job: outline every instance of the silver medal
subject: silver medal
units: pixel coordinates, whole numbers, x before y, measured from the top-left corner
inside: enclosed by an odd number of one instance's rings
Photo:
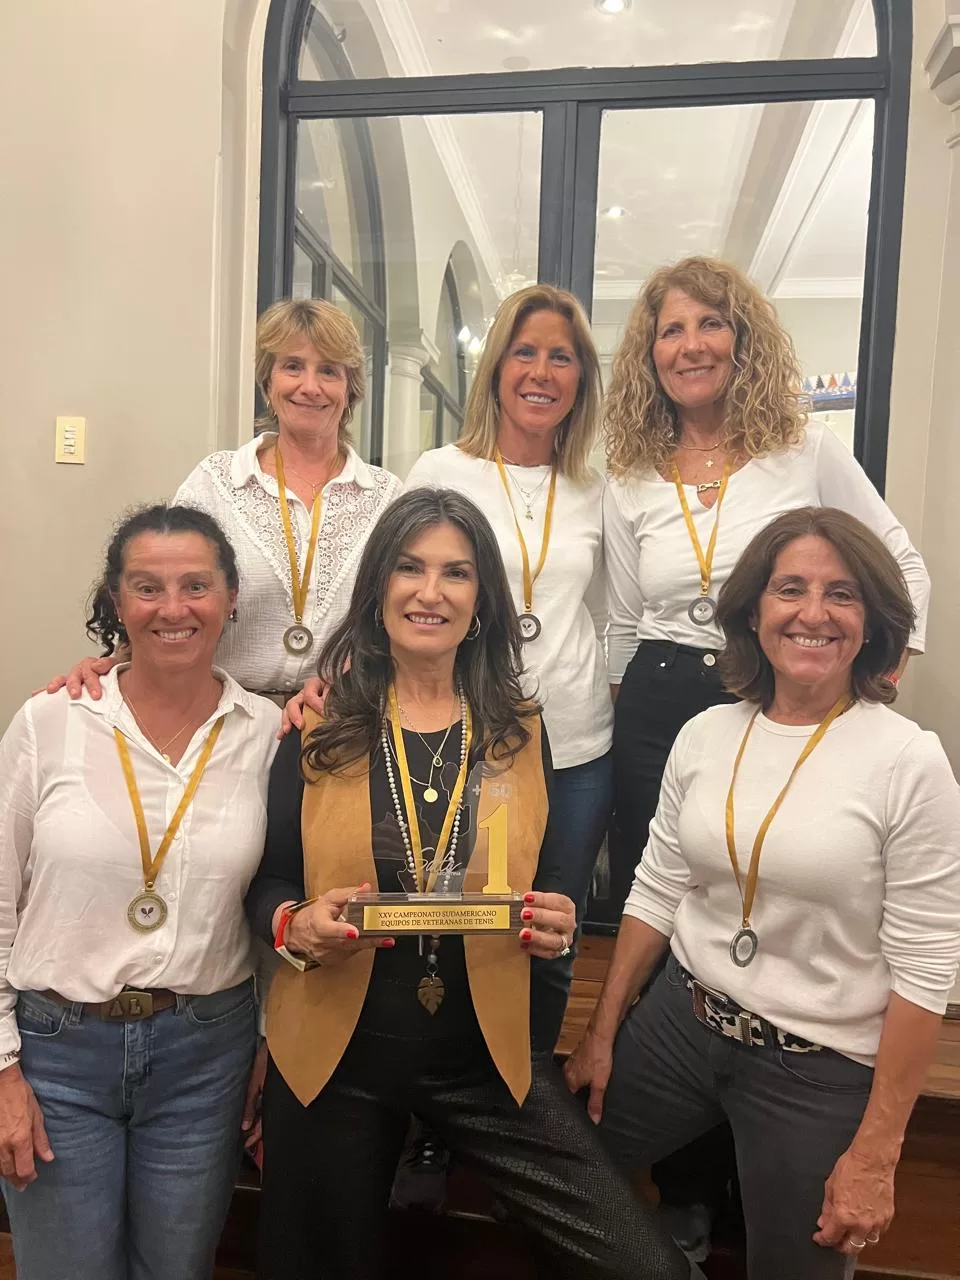
[[[758,936],[751,928],[743,927],[735,935],[731,941],[729,951],[733,963],[740,968],[745,968],[751,964],[758,952]]]
[[[697,626],[708,626],[715,620],[717,609],[716,603],[711,597],[703,595],[692,601],[688,607],[688,616]]]
[[[302,624],[295,624],[284,631],[283,640],[284,647],[292,656],[301,656],[311,650],[314,640],[311,630]]]

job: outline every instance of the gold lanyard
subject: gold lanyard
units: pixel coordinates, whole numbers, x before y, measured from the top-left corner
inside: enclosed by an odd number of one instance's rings
[[[676,462],[672,463],[672,473],[690,540],[696,553],[700,572],[700,593],[704,598],[709,595],[712,573],[712,567],[718,532],[720,511],[726,491],[732,467],[732,459],[728,458],[724,467],[715,508],[715,518],[706,553],[703,551]]]
[[[274,446],[274,455],[282,524],[287,547],[291,573],[291,591],[296,624],[302,624],[319,534],[322,508],[322,490],[315,495],[311,511],[311,528],[302,577],[299,572],[291,518],[286,493],[285,478],[282,458],[279,448]]]
[[[467,777],[472,736],[472,719],[469,704],[466,705],[464,731],[467,743],[461,745],[461,762],[456,782],[451,795],[429,874],[425,878],[421,836],[411,783],[411,776],[407,760],[397,697],[392,683],[388,691],[389,720],[393,734],[395,752],[400,775],[414,864],[418,892],[433,892],[450,838],[456,813],[462,797]]]
[[[521,552],[523,581],[524,611],[529,615],[532,611],[533,587],[543,568],[547,557],[554,508],[557,478],[557,466],[553,463],[548,494],[541,549],[538,561],[531,575],[528,552],[510,492],[509,483],[500,451],[497,446],[494,457],[499,473],[513,516]]]
[[[124,776],[135,818],[140,848],[145,890],[153,890],[165,857],[199,785],[225,721],[225,716],[220,716],[208,735],[179,804],[162,839],[155,856],[151,859],[147,827],[143,808],[129,751],[124,735],[117,727],[113,730]]]
[[[742,901],[742,927],[748,929],[756,891],[760,857],[766,834],[799,770],[822,740],[833,721],[853,704],[853,700],[845,694],[832,707],[811,736],[794,765],[788,779],[762,822],[754,840],[745,891],[738,863],[734,831],[734,791],[740,765],[755,721],[760,712],[759,707],[749,722],[738,751],[726,800],[725,821],[725,832],[727,848]]]

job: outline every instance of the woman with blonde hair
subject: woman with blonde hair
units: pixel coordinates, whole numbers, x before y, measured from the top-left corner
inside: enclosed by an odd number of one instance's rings
[[[613,895],[619,906],[625,899],[657,805],[666,759],[684,723],[710,706],[735,700],[724,688],[717,664],[725,640],[716,618],[716,596],[752,537],[782,512],[805,506],[835,506],[857,517],[882,539],[899,563],[917,613],[909,649],[922,652],[930,582],[920,556],[855,459],[827,427],[807,423],[796,353],[769,300],[732,264],[692,256],[655,272],[642,288],[614,362],[604,415],[609,474],[604,506],[604,538],[609,590],[609,669],[615,698],[614,757],[617,838],[613,858]],[[668,1204],[682,1197],[662,1179],[661,1196]]]
[[[235,622],[221,638],[216,661],[246,688],[285,701],[315,672],[319,647],[345,615],[362,549],[377,518],[399,491],[401,482],[388,471],[364,463],[353,447],[348,427],[365,390],[365,356],[355,324],[333,304],[319,299],[283,299],[273,304],[258,318],[255,375],[266,408],[257,425],[262,431],[237,450],[219,450],[200,461],[176,492],[174,502],[203,509],[216,518],[236,549],[243,601]],[[99,678],[117,659],[86,659],[75,667],[65,682],[73,698],[86,686],[94,699],[100,697]],[[64,681],[52,682],[51,693]]]
[[[596,858],[612,809],[612,714],[603,644],[607,618],[602,549],[602,477],[588,464],[599,415],[601,387],[598,358],[584,310],[572,293],[540,283],[514,293],[501,304],[487,336],[467,400],[463,433],[457,443],[424,453],[411,470],[405,487],[436,486],[461,490],[483,509],[496,534],[524,639],[525,691],[541,700],[556,769],[551,811],[555,829],[564,835],[563,885],[581,918]],[[559,986],[553,1037],[559,1034],[572,968],[572,958],[552,969]]]

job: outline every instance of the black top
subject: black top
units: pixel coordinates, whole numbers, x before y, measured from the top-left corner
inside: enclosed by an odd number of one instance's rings
[[[432,1015],[417,1001],[417,988],[426,971],[429,940],[414,937],[398,935],[393,949],[376,949],[372,975],[357,1029],[404,1037],[481,1037],[469,992],[462,937],[444,935],[437,950],[439,975],[444,983],[444,1000]],[[272,946],[272,918],[280,903],[305,897],[301,817],[304,782],[300,769],[301,735],[292,732],[281,743],[272,768],[268,791],[266,843],[262,862],[246,896],[246,908],[254,931]],[[439,750],[445,731],[420,735],[404,729],[404,739],[424,851],[436,846],[459,767],[461,731],[455,724],[443,748],[444,767],[431,769],[432,755]],[[372,755],[369,779],[373,852],[380,892],[414,892],[382,751],[379,743]],[[552,1008],[563,997],[559,985],[542,982],[543,967],[553,962],[531,959],[531,1032],[533,1043],[546,1045],[546,1028],[556,1028],[563,1011]],[[480,761],[472,761],[462,811],[456,853],[444,868],[450,891],[458,890],[476,838],[474,784]],[[533,885],[537,890],[563,892],[559,841],[551,838],[549,818]],[[541,738],[548,802],[553,771],[546,731],[542,729]],[[398,795],[404,803],[395,753],[391,758]],[[430,804],[423,797],[429,783],[439,796]]]

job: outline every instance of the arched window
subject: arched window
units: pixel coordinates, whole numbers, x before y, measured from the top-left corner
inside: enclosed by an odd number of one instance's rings
[[[613,352],[637,292],[654,266],[693,253],[728,258],[749,272],[779,307],[812,387],[857,387],[822,410],[846,436],[877,488],[883,491],[896,307],[912,39],[910,0],[755,0],[749,7],[708,4],[695,24],[680,6],[642,4],[635,0],[584,0],[544,39],[543,2],[518,0],[511,6],[405,0],[272,0],[265,43],[261,194],[261,305],[292,289],[323,291],[362,320],[373,382],[362,441],[369,457],[380,458],[387,379],[390,405],[388,451],[400,470],[423,441],[426,391],[436,407],[430,439],[448,439],[458,397],[432,351],[447,348],[448,316],[436,341],[436,301],[451,248],[463,242],[476,262],[479,317],[466,320],[472,334],[482,334],[505,293],[534,278],[572,289],[590,310],[604,360]]]
[[[367,358],[367,395],[352,427],[360,456],[375,462],[380,461],[385,397],[386,337],[386,288],[381,207],[376,165],[366,120],[306,118],[284,122],[287,151],[283,238],[272,254],[272,268],[265,279],[261,257],[260,309],[278,296],[326,298],[342,309],[356,323]],[[293,14],[286,50],[285,80],[299,77],[350,80],[354,74],[332,24],[318,6],[303,2],[287,7]]]
[[[464,328],[464,322],[453,264],[448,262],[444,275],[439,304],[435,340],[438,356],[432,367],[424,366],[422,373],[423,386],[421,394],[421,448],[426,449],[454,442],[461,432],[467,389],[467,374],[465,350],[469,335]]]

